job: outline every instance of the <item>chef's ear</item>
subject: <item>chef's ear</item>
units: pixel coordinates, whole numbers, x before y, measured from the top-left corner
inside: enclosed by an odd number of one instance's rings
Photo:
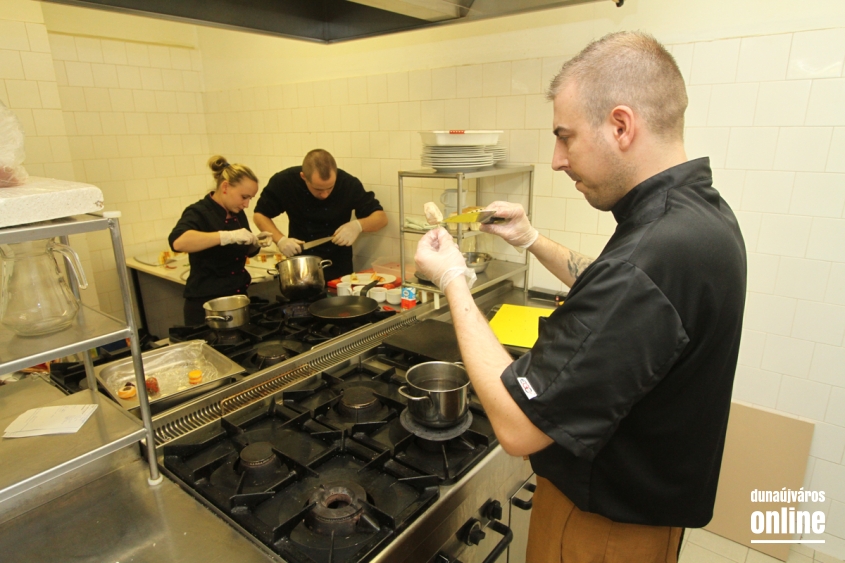
[[[227,180],[224,180],[220,185],[220,189],[224,195],[225,194],[227,193],[227,189],[231,186]]]

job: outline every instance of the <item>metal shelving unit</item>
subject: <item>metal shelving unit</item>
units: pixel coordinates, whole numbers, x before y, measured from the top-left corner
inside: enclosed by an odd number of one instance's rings
[[[86,352],[83,357],[89,389],[57,399],[50,395],[41,406],[55,406],[73,404],[98,404],[97,410],[77,434],[69,435],[53,435],[0,440],[0,502],[44,484],[54,478],[76,469],[145,438],[150,485],[159,483],[162,478],[156,463],[155,444],[140,347],[119,223],[119,213],[104,213],[103,216],[82,215],[23,226],[0,229],[0,245],[59,237],[67,245],[69,235],[105,230],[110,232],[123,301],[126,323],[86,306],[81,306],[73,325],[59,332],[38,337],[19,337],[6,330],[0,331],[0,373],[6,373],[54,359],[81,352],[129,337],[142,418],[141,422],[98,392],[92,361]],[[79,290],[74,276],[68,276],[72,291],[79,299]]]
[[[472,172],[438,172],[428,169],[398,172],[400,223],[400,265],[403,284],[434,295],[435,307],[439,308],[439,296],[443,294],[435,285],[411,282],[406,278],[405,263],[405,234],[414,234],[423,235],[427,231],[405,228],[404,178],[441,179],[451,179],[457,182],[458,212],[466,206],[464,184],[466,180],[518,174],[528,174],[528,206],[526,212],[530,220],[532,216],[534,165],[503,165]],[[511,278],[520,273],[524,276],[524,290],[527,291],[528,283],[528,253],[524,254],[524,264],[499,260],[491,261],[484,273],[478,274],[478,278],[472,289],[473,294],[483,290],[501,281]],[[472,236],[486,235],[486,233],[466,230],[462,224],[457,224],[457,231],[452,235],[456,238],[459,248],[463,239]]]

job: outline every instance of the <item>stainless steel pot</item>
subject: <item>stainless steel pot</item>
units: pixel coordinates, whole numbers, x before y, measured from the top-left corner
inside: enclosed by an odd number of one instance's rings
[[[411,416],[422,425],[434,428],[450,427],[460,422],[467,413],[469,377],[465,369],[461,364],[437,361],[418,364],[408,369],[406,373],[407,385],[399,388],[398,392],[409,400],[408,407]]]
[[[234,329],[249,323],[249,307],[250,301],[248,296],[244,295],[234,295],[211,300],[203,304],[206,323],[210,328],[218,330],[225,329]]]
[[[276,267],[279,278],[281,295],[292,301],[306,300],[320,295],[325,290],[325,281],[323,269],[332,265],[332,260],[321,260],[319,256],[307,255],[298,255],[279,262]]]

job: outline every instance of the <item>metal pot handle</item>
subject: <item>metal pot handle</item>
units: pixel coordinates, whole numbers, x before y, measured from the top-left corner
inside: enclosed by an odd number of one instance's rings
[[[212,315],[208,315],[204,318],[207,320],[220,321],[225,322],[229,322],[233,320],[233,316],[229,315],[224,316]]]
[[[406,390],[407,386],[402,385],[397,391],[400,395],[412,401],[431,400],[429,396],[419,397],[410,395]]]
[[[331,260],[325,259],[327,260],[322,260],[320,263],[320,267],[321,269],[325,269],[327,267],[332,266],[333,262]]]

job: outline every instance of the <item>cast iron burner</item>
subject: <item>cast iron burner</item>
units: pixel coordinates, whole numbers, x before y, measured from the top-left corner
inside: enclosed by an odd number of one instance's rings
[[[369,415],[378,412],[382,406],[380,401],[376,398],[372,389],[360,386],[346,388],[337,406],[338,413],[356,420],[362,420]]]
[[[283,468],[281,461],[272,449],[272,445],[268,442],[257,442],[246,446],[239,452],[239,472],[244,473],[247,478],[254,484],[265,482],[279,473]]]
[[[472,413],[468,410],[464,418],[454,426],[436,429],[425,426],[419,423],[411,416],[410,412],[407,408],[400,414],[400,421],[402,426],[409,432],[420,438],[436,442],[446,441],[457,437],[464,433],[472,424],[473,418]]]
[[[288,352],[280,341],[269,341],[256,344],[255,349],[256,354],[254,362],[259,370],[279,363],[285,360],[288,356]]]
[[[363,487],[351,482],[346,483],[334,483],[322,484],[314,492],[309,499],[309,503],[314,505],[305,518],[306,524],[312,531],[324,535],[352,536],[364,509],[360,501],[366,501],[366,493]]]
[[[218,329],[211,332],[215,337],[213,340],[213,344],[218,345],[227,345],[236,344],[242,341],[243,338],[237,329]]]

